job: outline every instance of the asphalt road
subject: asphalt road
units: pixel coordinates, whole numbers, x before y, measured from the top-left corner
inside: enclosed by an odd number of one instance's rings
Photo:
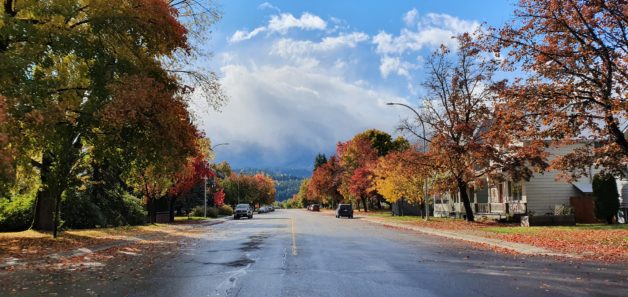
[[[212,227],[207,237],[190,247],[179,257],[146,277],[145,281],[131,288],[109,291],[113,295],[123,294],[133,296],[528,296],[625,296],[628,291],[628,272],[624,266],[562,261],[541,257],[526,257],[497,254],[491,251],[473,248],[469,245],[423,234],[386,228],[355,219],[337,219],[332,216],[300,210],[279,210],[274,213],[255,215],[253,219],[232,220]]]

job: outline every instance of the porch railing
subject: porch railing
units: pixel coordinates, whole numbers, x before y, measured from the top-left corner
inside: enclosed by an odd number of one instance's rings
[[[479,213],[505,213],[506,211],[506,207],[504,203],[476,203],[476,212]]]
[[[527,211],[527,206],[525,202],[513,201],[507,203],[508,211],[509,214],[525,214]]]

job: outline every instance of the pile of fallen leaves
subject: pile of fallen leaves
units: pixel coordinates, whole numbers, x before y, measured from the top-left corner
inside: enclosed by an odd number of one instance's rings
[[[73,230],[64,232],[57,239],[53,239],[50,234],[31,231],[8,233],[0,233],[0,260],[4,263],[11,257],[18,259],[19,265],[0,268],[0,295],[46,295],[50,292],[66,291],[69,295],[90,293],[92,286],[106,286],[123,280],[130,283],[140,281],[148,271],[165,264],[175,255],[181,252],[181,247],[194,242],[208,235],[208,229],[196,223],[188,225],[181,223],[174,225],[158,225],[118,228],[109,228],[85,230]],[[75,256],[49,257],[51,254],[75,251],[80,248],[96,249],[94,252],[82,253]]]
[[[510,233],[489,233],[487,236],[513,242],[523,243],[545,248],[549,250],[579,255],[585,258],[610,262],[628,262],[628,230],[600,230],[582,229],[562,227],[532,227],[531,231]]]

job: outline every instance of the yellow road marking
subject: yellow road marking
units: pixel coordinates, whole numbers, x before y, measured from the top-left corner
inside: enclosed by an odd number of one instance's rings
[[[292,255],[294,256],[298,255],[298,253],[296,241],[296,235],[295,231],[294,218],[291,218],[291,226],[292,244]]]

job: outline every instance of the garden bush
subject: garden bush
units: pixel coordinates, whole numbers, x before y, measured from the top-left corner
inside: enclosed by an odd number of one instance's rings
[[[217,218],[219,214],[219,210],[217,208],[213,207],[207,207],[207,217],[213,218]],[[193,209],[191,213],[192,216],[203,217],[204,215],[204,208],[201,204],[201,206],[197,206],[194,208]]]
[[[608,174],[605,175],[595,174],[592,185],[595,199],[595,204],[596,216],[610,224],[612,223],[616,216],[620,206],[619,199],[619,195],[615,179],[612,175]]]
[[[208,207],[207,210],[207,216],[211,218],[217,218],[219,216],[219,212],[218,208],[212,207]]]
[[[31,194],[29,195],[17,195],[11,198],[13,199],[0,198],[0,231],[18,231],[25,230],[29,228],[33,218],[33,207],[35,199],[35,195]]]
[[[228,216],[233,215],[234,211],[232,207],[229,205],[226,204],[221,206],[218,209],[220,215],[224,215]]]
[[[203,217],[204,215],[204,207],[202,206],[197,206],[193,208],[190,214],[192,215],[190,216]]]

